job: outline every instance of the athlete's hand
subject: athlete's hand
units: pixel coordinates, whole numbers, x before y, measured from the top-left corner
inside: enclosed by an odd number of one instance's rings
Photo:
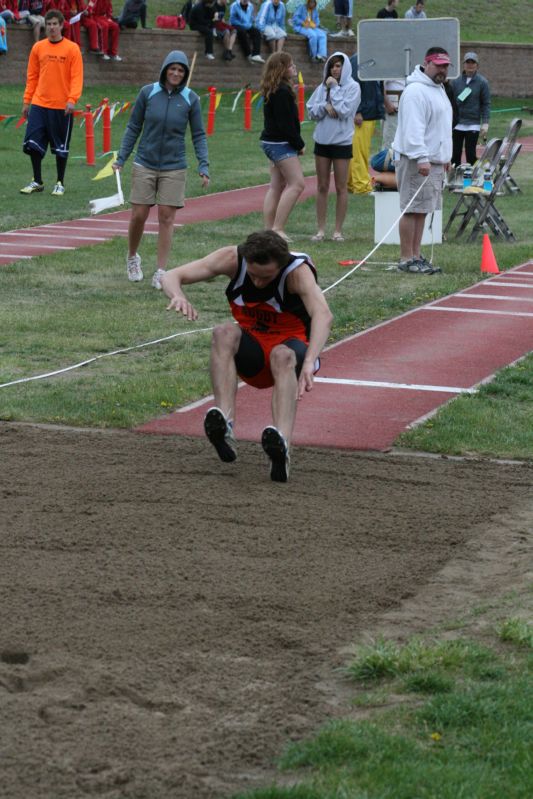
[[[298,400],[302,399],[305,393],[312,390],[314,382],[314,363],[307,363],[304,359],[304,361],[298,382],[298,389],[297,398]]]
[[[74,103],[68,101],[65,107],[65,115],[69,115],[73,113],[75,107]]]
[[[198,313],[185,297],[173,297],[171,300],[166,310],[174,310],[178,313],[180,313],[190,321],[195,321],[198,317]]]
[[[30,105],[29,103],[24,103],[22,107],[22,116],[26,119],[27,119],[29,111]]]
[[[119,172],[121,171],[123,167],[119,163],[115,162],[112,163],[112,168],[113,172]]]
[[[202,188],[207,189],[209,185],[210,181],[210,177],[204,174],[201,174],[200,176],[202,183]]]
[[[430,174],[430,163],[428,162],[420,162],[422,163],[418,163],[418,173],[423,176],[426,177]]]

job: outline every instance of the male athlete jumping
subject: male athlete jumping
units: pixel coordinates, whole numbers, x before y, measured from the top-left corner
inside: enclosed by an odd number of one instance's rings
[[[252,233],[242,245],[223,247],[202,258],[168,271],[162,281],[163,290],[170,299],[167,310],[175,310],[190,320],[197,320],[198,313],[185,296],[181,286],[208,280],[221,274],[231,279],[225,291],[236,324],[229,322],[214,327],[212,339],[210,371],[216,405],[208,410],[204,420],[205,433],[222,461],[231,462],[237,458],[236,444],[233,429],[238,378],[259,389],[273,386],[272,401],[273,424],[262,431],[262,446],[271,461],[270,479],[286,483],[289,472],[289,447],[296,414],[296,403],[313,385],[313,376],[319,366],[318,357],[327,340],[333,317],[318,285],[315,268],[307,254],[290,252],[286,241],[274,232],[269,230]]]

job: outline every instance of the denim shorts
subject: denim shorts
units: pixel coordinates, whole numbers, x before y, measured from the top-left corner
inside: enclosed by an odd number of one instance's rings
[[[261,146],[265,154],[272,162],[276,163],[285,159],[298,156],[298,152],[287,142],[271,142],[261,141]]]

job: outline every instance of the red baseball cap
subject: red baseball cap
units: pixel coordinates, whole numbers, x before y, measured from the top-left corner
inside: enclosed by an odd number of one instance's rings
[[[425,63],[433,63],[437,65],[447,65],[451,64],[450,56],[446,53],[433,53],[425,56]]]

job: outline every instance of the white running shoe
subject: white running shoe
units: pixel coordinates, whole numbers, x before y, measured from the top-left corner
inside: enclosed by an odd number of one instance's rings
[[[30,194],[44,191],[44,184],[40,184],[33,179],[29,184],[20,190],[20,193],[25,194]]]
[[[136,253],[135,255],[127,258],[127,269],[128,279],[132,282],[138,282],[143,280],[143,273],[141,267],[141,257]]]
[[[65,189],[60,180],[54,186],[52,193],[51,191],[52,196],[63,196],[65,192]]]
[[[152,287],[158,290],[162,290],[162,286],[161,281],[165,274],[165,270],[159,268],[154,272],[151,283]]]
[[[122,62],[123,60],[121,56],[117,54],[113,56],[110,59],[116,62]]]
[[[264,64],[265,60],[261,57],[262,56],[258,54],[256,55],[251,55],[249,58],[250,61],[254,63],[259,63]]]
[[[111,60],[109,55],[104,53],[102,56],[102,60],[107,61]]]
[[[215,58],[214,54],[210,53],[206,53],[205,56],[206,59],[211,60],[215,60]]]

